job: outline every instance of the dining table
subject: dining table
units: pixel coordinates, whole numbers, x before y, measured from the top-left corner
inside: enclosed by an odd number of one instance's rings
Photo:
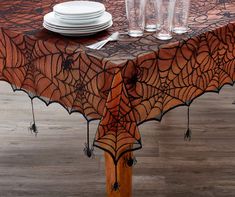
[[[68,37],[51,32],[43,28],[43,16],[52,10],[54,6],[64,0],[0,0],[0,80],[8,82],[14,90],[24,91],[32,101],[37,98],[46,104],[58,103],[70,113],[81,113],[87,122],[87,142],[84,150],[87,156],[91,157],[94,147],[104,150],[106,177],[106,183],[107,197],[130,197],[132,193],[132,167],[135,162],[133,152],[142,148],[141,134],[138,128],[141,124],[151,121],[160,121],[168,111],[180,106],[189,106],[198,97],[208,92],[219,92],[222,87],[227,84],[233,85],[235,81],[235,0],[191,0],[188,32],[184,34],[173,34],[172,40],[164,41],[157,39],[156,33],[145,32],[143,36],[134,38],[127,35],[128,28],[124,0],[97,0],[105,5],[107,11],[112,14],[113,25],[108,30],[84,37]],[[119,39],[114,42],[109,42],[100,50],[89,49],[86,46],[105,39],[116,31],[120,33]],[[100,120],[93,142],[90,142],[89,123],[94,120]],[[185,137],[190,138],[189,132]]]

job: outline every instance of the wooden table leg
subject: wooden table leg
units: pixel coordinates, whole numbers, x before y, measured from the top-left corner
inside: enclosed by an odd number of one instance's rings
[[[127,153],[119,160],[117,168],[118,183],[120,184],[120,187],[118,191],[114,191],[112,188],[113,183],[114,185],[115,179],[115,166],[113,162],[112,157],[107,153],[105,153],[106,177],[106,185],[107,197],[131,197],[132,195],[132,167],[128,167],[128,166],[124,164],[124,157],[127,156],[131,155],[133,153]]]

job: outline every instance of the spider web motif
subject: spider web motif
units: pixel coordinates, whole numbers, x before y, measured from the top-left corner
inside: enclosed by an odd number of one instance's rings
[[[192,13],[189,33],[182,35],[177,35],[169,42],[156,40],[156,34],[147,34],[140,38],[125,37],[120,41],[107,44],[101,51],[88,50],[82,45],[87,45],[108,35],[112,32],[126,28],[126,18],[121,16],[124,11],[124,1],[102,1],[114,17],[114,24],[112,28],[93,37],[83,38],[68,38],[43,30],[41,25],[43,14],[49,12],[54,4],[61,1],[38,0],[32,1],[9,0],[0,2],[0,53],[0,80],[4,80],[10,83],[14,90],[24,90],[31,98],[38,97],[48,105],[54,102],[61,104],[69,113],[80,112],[89,121],[95,119],[101,119],[94,144],[107,151],[112,155],[114,162],[118,160],[124,152],[141,148],[140,136],[137,125],[149,120],[160,120],[167,111],[181,105],[188,105],[196,98],[206,92],[214,91],[218,92],[224,84],[233,84],[235,80],[235,1],[204,0],[192,1],[191,13]]]
[[[213,91],[217,92],[226,84],[233,84],[235,80],[234,76],[235,70],[235,56],[234,25],[229,25],[226,29],[226,34],[222,34],[220,29],[213,32],[206,33],[178,44],[161,48],[156,52],[150,53],[147,55],[140,56],[135,60],[126,62],[123,66],[123,76],[128,92],[131,97],[133,109],[137,122],[143,122],[147,120],[161,120],[162,116],[168,111],[173,108],[182,105],[188,105],[197,97],[206,92]]]
[[[115,74],[112,84],[112,86],[108,96],[104,110],[103,116],[98,127],[97,133],[94,141],[94,145],[106,151],[111,155],[116,165],[119,159],[125,152],[141,148],[141,141],[139,131],[137,126],[136,121],[128,95],[122,77],[121,72],[119,69]]]
[[[21,35],[10,32],[6,30],[1,29],[0,34],[1,38],[0,43],[0,57],[2,66],[0,68],[0,79],[7,81],[11,84],[14,90],[18,88],[21,89],[29,91],[34,91],[34,88],[32,83],[32,71],[30,65],[30,60],[31,56],[30,54],[30,50],[26,50],[28,46],[30,49],[30,42],[27,42],[25,38]],[[28,79],[30,79],[30,83],[27,83]]]
[[[52,44],[49,42],[39,40],[36,43],[32,52],[32,64],[35,68],[34,75],[34,84],[36,92],[36,95],[43,99],[48,104],[55,102],[60,103],[69,113],[78,112],[82,113],[87,120],[92,119],[100,119],[102,115],[104,106],[108,95],[102,93],[107,89],[107,83],[103,84],[106,75],[103,70],[103,62],[96,58],[88,55],[86,53],[78,51],[77,46],[68,48],[66,47],[70,44],[64,46],[57,39],[57,45]]]
[[[62,67],[55,77],[57,79],[61,92],[59,100],[63,102],[66,106],[70,108],[70,113],[75,112],[73,111],[78,111],[86,116],[87,118],[92,117],[98,119],[101,117],[106,100],[103,96],[101,91],[97,87],[97,83],[102,77],[103,72],[102,63],[97,59],[93,57],[89,57],[84,53],[76,54],[66,56],[62,58],[62,66],[67,62],[71,62],[70,68]],[[66,91],[62,90],[66,89]]]

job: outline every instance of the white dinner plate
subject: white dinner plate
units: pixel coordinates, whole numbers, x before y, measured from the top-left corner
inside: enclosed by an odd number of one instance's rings
[[[80,31],[78,32],[86,31],[84,32],[96,31],[100,29],[106,28],[108,26],[113,22],[111,21],[109,21],[109,22],[101,26],[92,27],[88,28],[87,27],[79,28],[74,28],[60,27],[54,26],[49,24],[45,22],[43,24],[48,27],[51,28],[60,30],[64,31],[62,30],[69,31]]]
[[[72,32],[79,33],[89,33],[101,31],[105,29],[110,27],[111,24],[112,26],[112,20],[110,23],[104,26],[95,28],[93,29],[64,29],[52,27],[44,23],[43,22],[43,26],[46,28],[49,28],[51,30],[55,30],[57,32],[61,32],[72,33],[70,32],[74,33]]]
[[[100,15],[96,15],[92,16],[94,15],[88,17],[80,18],[66,17],[62,15],[58,15],[57,13],[54,13],[55,17],[56,18],[63,23],[74,24],[83,24],[87,23],[85,24],[96,23],[94,22],[101,19],[98,18],[103,17],[101,16],[105,14],[105,12],[104,12]]]
[[[44,22],[43,24],[44,28],[48,30],[53,32],[58,33],[65,36],[86,36],[91,35],[96,33],[107,29],[113,25],[112,20],[108,25],[101,28],[98,28],[92,31],[91,30],[89,31],[84,31],[86,30],[82,31],[68,30],[63,30],[54,28],[47,26]]]
[[[55,17],[63,23],[76,25],[89,24],[96,23],[94,22],[98,19],[97,17],[93,18],[79,19],[72,19],[62,18],[55,15]]]
[[[60,3],[54,6],[53,9],[56,13],[63,15],[77,15],[88,16],[91,14],[98,13],[104,11],[105,11],[105,7],[102,3],[91,1],[67,1],[69,2]]]
[[[104,12],[103,10],[102,12],[100,12],[88,15],[64,15],[54,12],[56,17],[59,18],[66,19],[77,20],[75,19],[83,20],[97,18],[101,16]]]
[[[73,24],[65,23],[61,21],[57,18],[55,16],[54,12],[50,12],[44,16],[44,22],[50,25],[55,27],[70,28],[81,28],[88,27],[86,28],[98,27],[106,24],[110,21],[112,20],[112,15],[110,13],[106,12],[100,17],[98,19],[91,23]]]

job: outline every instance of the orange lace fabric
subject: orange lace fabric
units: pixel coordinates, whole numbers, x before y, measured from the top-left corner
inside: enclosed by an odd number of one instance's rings
[[[9,82],[15,90],[24,90],[31,98],[38,97],[47,104],[54,102],[60,103],[69,113],[76,112],[82,113],[88,120],[101,119],[94,142],[95,145],[110,153],[116,163],[124,152],[141,148],[141,139],[137,125],[148,120],[161,120],[162,116],[169,110],[180,105],[188,105],[196,98],[206,92],[213,91],[218,91],[226,84],[233,84],[235,80],[235,2],[231,0],[192,0],[189,24],[189,33],[182,35],[177,35],[169,42],[157,40],[155,34],[146,34],[140,38],[131,38],[123,34],[118,42],[109,43],[101,51],[89,50],[85,46],[99,40],[103,39],[115,31],[125,32],[127,28],[126,21],[124,0],[114,1],[105,0],[101,1],[105,4],[107,9],[113,16],[114,26],[108,30],[89,37],[77,38],[67,38],[43,29],[42,25],[43,15],[52,10],[52,6],[61,1],[57,0],[12,0],[6,1],[0,0],[0,79]]]

